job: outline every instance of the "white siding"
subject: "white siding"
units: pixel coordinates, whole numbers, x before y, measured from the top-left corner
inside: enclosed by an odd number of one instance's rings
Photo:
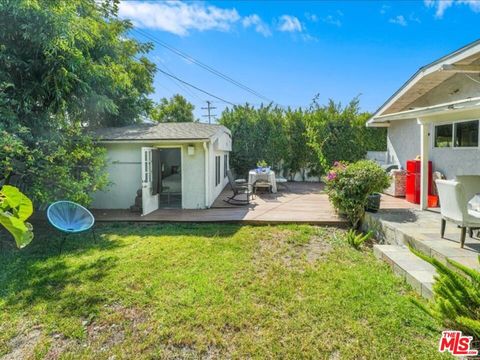
[[[205,208],[205,182],[204,151],[202,143],[195,143],[195,151],[194,155],[188,155],[187,150],[187,145],[183,146],[182,168],[183,190],[182,199],[184,209],[196,209]]]
[[[108,163],[107,171],[109,174],[110,186],[104,191],[97,192],[93,195],[94,200],[91,206],[98,209],[126,209],[133,205],[136,195],[136,191],[141,188],[141,159],[140,144],[110,144],[106,146],[107,151]]]
[[[388,163],[396,164],[404,168],[406,167],[406,160],[413,159],[420,154],[420,125],[418,125],[416,120],[412,119],[413,120],[396,121],[392,121],[390,127],[388,128],[387,143],[387,157]]]
[[[106,144],[108,160],[108,166],[107,170],[109,174],[111,184],[106,191],[99,191],[93,195],[94,199],[92,204],[92,208],[103,209],[127,209],[134,204],[134,200],[136,196],[136,191],[141,188],[141,146],[148,146],[152,147],[166,145],[161,143],[155,144],[149,144],[133,143],[125,144],[121,143],[119,144]],[[169,143],[167,147],[180,147],[182,152],[182,173],[183,191],[182,198],[183,208],[190,209],[206,208],[205,200],[204,151],[201,143],[194,144],[195,148],[194,155],[187,155],[187,144],[173,144]]]
[[[213,143],[209,143],[209,186],[208,203],[208,207],[212,206],[211,205],[220,194],[227,184],[228,182],[228,177],[224,177],[224,165],[223,158],[224,154],[228,154],[228,151],[218,150],[215,147]],[[215,163],[215,157],[220,155],[220,183],[217,185],[215,185],[215,170],[216,172]]]
[[[439,171],[449,179],[453,179],[457,175],[480,175],[480,148],[465,149],[445,148],[434,148],[432,144],[433,130],[433,124],[430,131],[430,159],[432,162],[434,171]],[[406,160],[412,159],[420,154],[420,127],[414,119],[402,121],[392,121],[388,131],[387,146],[388,144],[388,156],[389,162],[398,164],[405,168],[406,164]],[[438,121],[445,122],[464,119],[465,115],[448,116],[450,117],[435,118]],[[477,118],[480,118],[479,113]],[[467,118],[472,118],[471,115]]]

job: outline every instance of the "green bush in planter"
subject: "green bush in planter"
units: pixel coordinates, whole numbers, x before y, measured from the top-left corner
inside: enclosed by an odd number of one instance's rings
[[[364,214],[369,195],[377,192],[381,192],[389,186],[390,182],[390,178],[382,168],[371,160],[362,160],[351,164],[340,162],[336,162],[325,177],[326,189],[330,201],[337,211],[345,215],[354,227],[357,227]]]

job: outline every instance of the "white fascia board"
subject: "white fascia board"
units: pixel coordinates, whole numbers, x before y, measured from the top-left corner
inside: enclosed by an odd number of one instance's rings
[[[208,142],[211,140],[207,138],[204,139],[170,139],[148,140],[136,139],[114,140],[96,140],[97,143],[110,143],[108,144],[117,143],[124,143],[122,144],[129,143],[142,143],[147,144],[170,143],[182,143],[180,144],[199,143]]]
[[[401,112],[377,116],[369,120],[366,126],[376,126],[386,122],[400,120],[420,118],[447,113],[469,110],[477,108],[480,108],[480,97],[474,97],[476,98],[465,99],[452,102],[435,105]]]

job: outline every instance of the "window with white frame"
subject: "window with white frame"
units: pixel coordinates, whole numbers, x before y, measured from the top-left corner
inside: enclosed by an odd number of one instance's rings
[[[436,125],[434,129],[434,147],[439,148],[446,148],[450,147],[459,148],[479,147],[479,120],[472,120],[470,121],[461,121],[448,124]]]
[[[224,154],[224,178],[227,177],[228,165],[228,154]]]
[[[220,183],[220,174],[221,158],[220,156],[216,156],[215,159],[215,186],[218,186]]]

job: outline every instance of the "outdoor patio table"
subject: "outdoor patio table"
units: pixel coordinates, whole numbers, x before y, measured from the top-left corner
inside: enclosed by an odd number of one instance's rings
[[[256,181],[260,180],[261,181],[266,181],[270,183],[272,188],[272,190],[271,188],[272,193],[277,193],[277,187],[275,177],[275,172],[271,170],[267,172],[258,172],[254,169],[249,171],[248,183],[253,185]]]

